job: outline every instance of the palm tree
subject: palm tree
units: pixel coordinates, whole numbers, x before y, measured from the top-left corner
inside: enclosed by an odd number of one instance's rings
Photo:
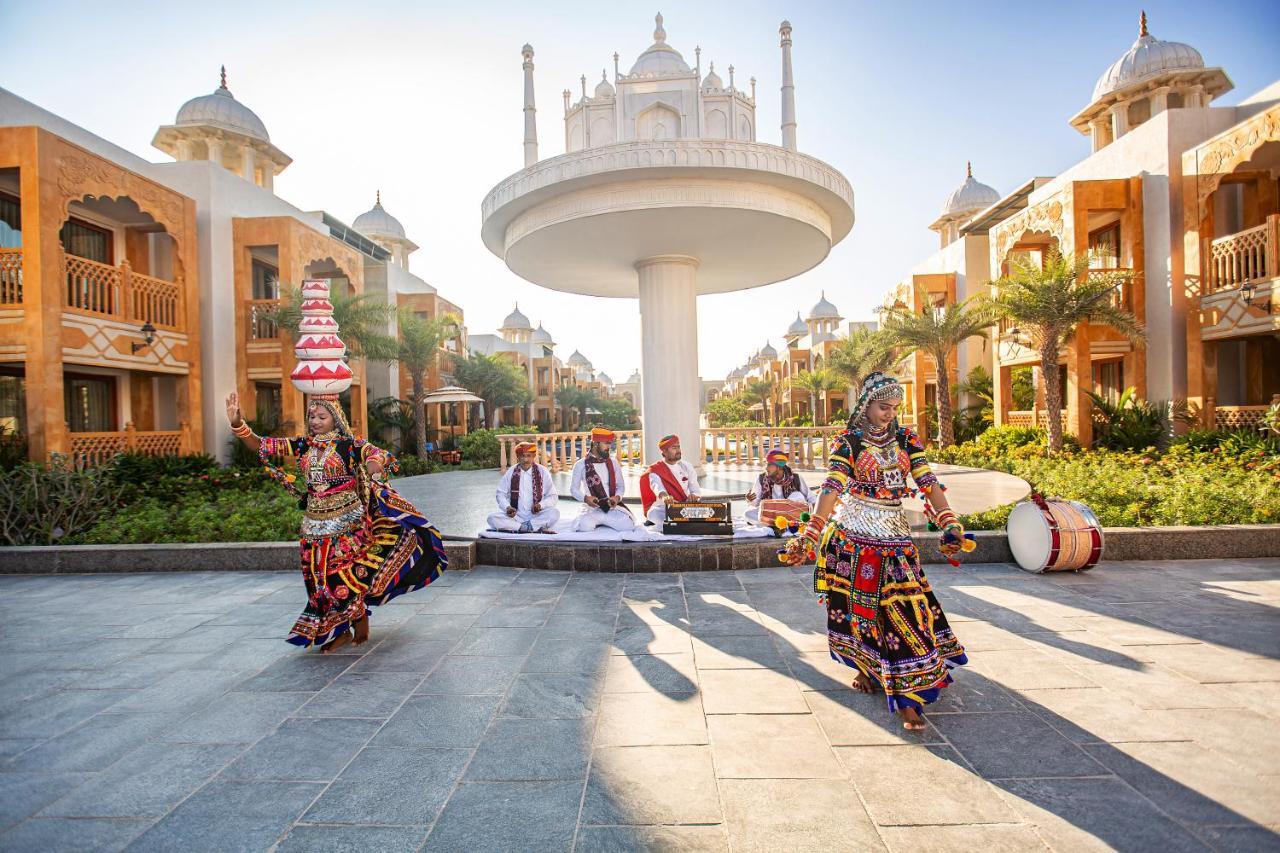
[[[889,306],[881,313],[882,329],[885,340],[902,349],[924,351],[934,361],[937,380],[937,403],[940,445],[946,446],[954,443],[949,363],[950,357],[961,344],[972,337],[985,335],[993,321],[993,311],[987,299],[980,297],[970,298],[958,303],[940,306],[932,305],[925,290],[921,289],[917,293],[924,308],[918,311],[901,305]],[[916,381],[923,381],[923,377],[917,377]]]
[[[598,408],[602,402],[595,392],[575,386],[571,385],[559,389],[556,394],[556,399],[562,407],[563,415],[567,420],[567,412],[576,409],[579,415],[578,428],[583,430],[588,419],[588,410],[592,408]]]
[[[898,361],[898,356],[879,330],[861,327],[852,330],[848,336],[838,341],[827,359],[827,369],[850,386],[857,387],[867,374],[878,371],[887,371]]]
[[[532,394],[528,386],[528,379],[523,369],[515,363],[497,354],[472,353],[465,357],[454,355],[454,377],[458,384],[485,400],[485,427],[494,428],[498,408],[527,405],[532,399]]]
[[[351,294],[334,290],[329,297],[333,307],[333,318],[339,326],[339,335],[353,358],[364,358],[375,361],[394,361],[398,345],[395,338],[386,333],[387,324],[396,313],[395,306],[387,303],[381,294]],[[277,306],[263,313],[264,319],[273,322],[296,341],[302,316],[301,305],[303,300],[300,288],[291,287]]]
[[[762,417],[765,426],[769,425],[769,418],[772,400],[776,389],[776,383],[774,379],[769,377],[761,377],[748,380],[745,389],[745,396],[753,401],[759,401],[762,405],[763,410]]]
[[[425,409],[426,385],[427,376],[436,365],[443,345],[458,336],[460,321],[457,316],[449,314],[428,318],[423,318],[407,310],[401,310],[398,319],[399,333],[394,358],[409,374],[411,380],[413,409],[415,416],[413,423],[418,456],[425,458],[427,454],[427,421]]]
[[[810,412],[815,426],[821,425],[816,404],[817,398],[821,396],[823,404],[823,412],[824,420],[827,414],[826,395],[828,391],[837,390],[845,386],[844,380],[835,374],[831,369],[820,368],[816,370],[798,372],[792,377],[790,383],[792,388],[808,392],[810,403]]]
[[[1010,273],[990,283],[995,289],[994,307],[998,316],[1013,323],[1026,344],[1039,353],[1041,372],[1044,379],[1050,453],[1058,453],[1062,446],[1061,412],[1062,394],[1058,366],[1061,350],[1082,323],[1108,324],[1138,346],[1145,335],[1136,316],[1119,306],[1115,296],[1130,278],[1130,273],[1116,270],[1090,270],[1090,256],[1066,254],[1054,251],[1046,255],[1042,265],[1028,259],[1014,259]]]

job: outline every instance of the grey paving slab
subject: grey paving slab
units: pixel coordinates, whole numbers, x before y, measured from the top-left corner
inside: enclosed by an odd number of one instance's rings
[[[300,825],[295,826],[275,849],[277,853],[364,853],[371,850],[380,853],[413,853],[421,847],[427,832],[426,827],[415,827],[328,825]]]
[[[813,714],[761,714],[713,715],[706,717],[718,778],[725,779],[838,779],[846,777],[846,772],[836,759]]]
[[[257,742],[223,770],[220,778],[234,780],[260,780],[329,782],[336,776],[382,725],[381,721],[364,719],[332,719],[310,718],[286,720],[274,731]]]
[[[729,850],[728,839],[723,825],[690,825],[686,826],[584,826],[579,829],[574,849],[580,853],[667,853],[722,853]]]
[[[503,718],[494,722],[477,750],[466,772],[466,779],[470,781],[536,781],[585,779],[591,751],[592,721],[583,719],[529,719]]]
[[[581,821],[583,825],[644,825],[721,823],[722,811],[718,798],[710,748],[705,746],[646,746],[596,748],[584,800]]]
[[[1075,744],[1059,733],[1040,717],[1029,712],[937,715],[930,721],[983,778],[996,779],[1043,777],[1097,776],[1103,774],[1103,768]]]
[[[425,636],[397,632],[386,639],[358,660],[351,668],[351,672],[406,672],[422,674],[437,665],[457,642],[455,636],[444,639],[431,639]]]
[[[0,799],[0,833],[34,814],[47,805],[67,795],[92,777],[86,773],[41,773],[6,773],[0,783],[4,794]]]
[[[301,693],[228,693],[209,701],[203,709],[177,722],[160,735],[160,739],[172,742],[217,743],[252,743],[272,731],[308,699],[311,694]]]
[[[515,680],[502,712],[504,716],[513,717],[549,719],[554,718],[579,718],[593,715],[598,704],[601,691],[600,681],[593,675],[552,672],[548,673],[534,672],[519,674]]]
[[[468,629],[456,646],[452,649],[452,653],[458,655],[501,656],[522,656],[527,653],[538,637],[539,628],[473,628]]]
[[[733,850],[766,853],[777,851],[827,851],[835,849],[863,851],[884,850],[875,828],[861,804],[853,788],[847,781],[810,779],[730,779],[721,784],[728,833]],[[786,808],[778,808],[779,803],[789,804]]]
[[[324,788],[320,784],[272,782],[229,782],[215,781],[197,791],[135,841],[129,849],[137,851],[171,851],[177,849],[192,851],[262,850],[271,846]]]
[[[422,694],[412,696],[387,720],[372,742],[376,747],[474,747],[478,745],[485,730],[499,707],[502,697],[494,695],[456,695]]]
[[[51,737],[69,729],[130,696],[133,691],[123,690],[61,690],[38,700],[39,714],[9,713],[0,718],[0,737],[8,739],[30,739]]]
[[[521,660],[515,657],[446,656],[417,687],[416,693],[449,694],[489,694],[502,695],[507,692],[520,667]]]
[[[384,719],[390,716],[414,690],[422,680],[421,674],[414,672],[360,672],[344,672],[322,690],[312,696],[293,715],[300,717],[364,717]]]
[[[243,746],[232,744],[184,744],[150,743],[135,751],[81,785],[62,789],[65,794],[42,810],[39,816],[87,818],[159,817],[218,773],[241,752]]]
[[[602,700],[595,742],[599,746],[635,746],[687,744],[707,744],[707,719],[704,714],[701,699],[696,693],[670,695],[663,692],[605,694]]]
[[[611,646],[608,640],[579,637],[560,637],[548,635],[544,630],[535,643],[521,667],[524,672],[564,672],[591,675],[597,674],[609,663]]]
[[[655,691],[668,696],[681,696],[696,692],[698,688],[698,674],[692,654],[667,654],[663,655],[613,655],[609,660],[604,679],[604,689],[606,693],[647,693]]]
[[[254,692],[319,692],[359,659],[357,656],[344,654],[324,655],[300,651],[277,661],[238,685],[236,690]]]
[[[429,825],[436,817],[451,793],[471,754],[469,749],[418,749],[368,747],[360,753],[305,814],[305,822]]]
[[[513,850],[530,851],[568,851],[572,845],[584,783],[580,781],[524,781],[480,784],[462,784],[450,800],[430,833],[424,851],[468,851],[502,853]]]
[[[992,825],[972,825],[920,826],[888,826],[879,828],[881,836],[891,853],[957,853],[961,851],[982,851],[986,853],[1023,853],[1046,850],[1045,843],[1033,826],[1014,824]]]
[[[171,726],[180,717],[172,714],[100,714],[72,730],[25,750],[10,760],[7,769],[52,771],[67,770],[81,770],[94,771],[104,769]]]
[[[1011,823],[1019,820],[999,792],[999,786],[975,775],[963,762],[954,749],[942,745],[924,746],[903,745],[884,747],[837,747],[836,752],[872,817],[879,826],[922,824],[934,825],[961,824]],[[927,794],[920,796],[903,796],[900,780],[905,778],[927,780]]]
[[[93,820],[58,818],[32,818],[0,836],[0,849],[8,851],[58,851],[62,853],[112,853],[126,849],[130,842],[147,828],[151,821],[138,819],[128,820]]]

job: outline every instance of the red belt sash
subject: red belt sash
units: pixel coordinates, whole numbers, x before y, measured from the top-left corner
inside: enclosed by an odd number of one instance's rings
[[[652,473],[657,475],[661,481],[668,495],[676,501],[682,502],[688,499],[686,492],[665,462],[657,462],[650,466],[645,475],[641,478],[640,487],[643,511],[646,515],[653,504],[658,500],[650,485],[648,474]]]

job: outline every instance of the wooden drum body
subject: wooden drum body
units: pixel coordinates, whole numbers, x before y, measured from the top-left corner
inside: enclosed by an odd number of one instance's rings
[[[1030,498],[1017,504],[1011,512],[1006,527],[1010,549],[1017,564],[1025,570],[1036,573],[1090,569],[1101,559],[1104,543],[1102,529],[1093,511],[1080,502],[1051,498],[1047,499],[1034,493]]]
[[[807,503],[781,499],[766,499],[761,502],[759,513],[759,524],[773,529],[776,517],[781,516],[787,520],[789,526],[799,525],[801,513],[808,511]]]

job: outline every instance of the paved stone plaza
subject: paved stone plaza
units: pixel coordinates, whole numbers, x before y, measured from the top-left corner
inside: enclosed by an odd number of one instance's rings
[[[358,653],[321,657],[280,641],[302,604],[302,583],[294,574],[209,574],[1,577],[6,610],[0,666],[0,849],[8,851],[115,850],[501,850],[1091,850],[1280,850],[1280,560],[1106,564],[1083,576],[1030,576],[1004,564],[933,568],[931,578],[971,658],[921,734],[904,733],[878,698],[848,690],[849,672],[830,661],[806,573],[783,568],[734,573],[608,576],[482,568],[453,575],[374,613],[372,642]]]

